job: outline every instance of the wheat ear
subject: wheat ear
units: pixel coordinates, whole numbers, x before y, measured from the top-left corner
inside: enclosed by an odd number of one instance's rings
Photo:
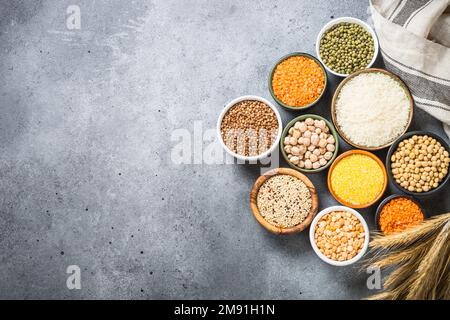
[[[411,286],[407,299],[436,299],[436,286],[448,267],[448,258],[450,234],[450,221],[448,221],[441,230],[436,239],[417,269],[417,277]]]

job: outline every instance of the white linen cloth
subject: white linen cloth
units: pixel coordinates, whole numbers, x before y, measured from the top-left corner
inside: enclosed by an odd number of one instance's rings
[[[380,50],[385,62],[386,68],[401,77],[409,87],[413,96],[416,106],[424,110],[436,118],[443,122],[444,130],[450,139],[450,0],[370,0],[371,14],[380,45]]]

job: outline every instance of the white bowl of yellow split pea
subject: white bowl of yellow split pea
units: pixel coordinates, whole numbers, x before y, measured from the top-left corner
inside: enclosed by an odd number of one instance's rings
[[[311,224],[309,234],[311,245],[316,254],[325,262],[331,265],[338,266],[348,266],[360,260],[367,251],[369,242],[369,229],[367,224],[363,217],[355,210],[351,208],[343,206],[333,206],[323,210],[316,215]]]

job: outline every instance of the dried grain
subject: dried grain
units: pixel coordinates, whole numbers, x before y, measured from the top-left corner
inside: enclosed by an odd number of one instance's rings
[[[305,220],[312,206],[312,197],[310,191],[303,181],[293,176],[280,174],[270,178],[260,187],[257,197],[257,206],[263,218],[273,225],[284,228],[296,226]]]

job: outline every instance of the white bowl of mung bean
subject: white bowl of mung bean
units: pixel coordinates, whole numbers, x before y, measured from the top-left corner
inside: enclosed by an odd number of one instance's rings
[[[269,101],[261,97],[253,95],[247,95],[236,98],[229,102],[221,112],[218,119],[217,126],[217,134],[221,145],[229,155],[242,161],[255,162],[269,157],[276,149],[280,141],[282,132],[282,122],[281,117],[276,107]]]
[[[351,208],[343,206],[333,206],[325,209],[318,213],[313,220],[310,226],[309,236],[312,247],[321,260],[331,265],[338,266],[348,266],[360,260],[366,252],[369,244],[369,228],[364,218],[355,210]]]
[[[359,19],[351,17],[341,17],[332,20],[323,26],[316,39],[316,55],[328,72],[340,77],[345,77],[352,73],[372,66],[376,60],[379,50],[379,43],[375,32],[368,24]]]

